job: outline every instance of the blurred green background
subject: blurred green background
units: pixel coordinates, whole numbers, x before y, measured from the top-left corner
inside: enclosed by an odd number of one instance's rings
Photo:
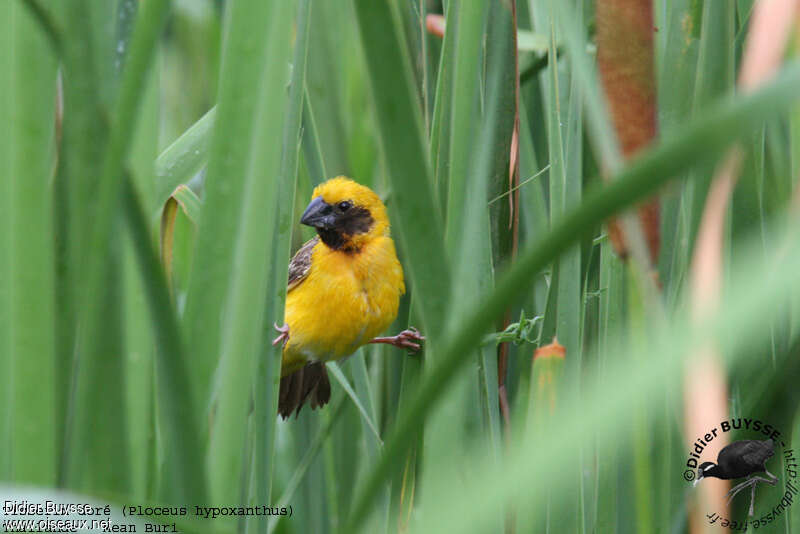
[[[788,440],[768,466],[782,478],[776,487],[759,486],[754,520],[768,513],[787,489],[783,452],[800,438],[800,252],[797,181],[800,170],[800,72],[795,19],[776,74],[754,90],[736,89],[756,1],[510,0],[225,0],[3,0],[0,9],[0,291],[0,496],[4,499],[89,499],[120,505],[292,506],[292,517],[152,518],[186,532],[702,532],[705,509],[683,476],[697,406],[683,406],[686,387],[702,398],[704,384],[724,383],[726,417],[751,417],[773,423]],[[369,346],[328,367],[334,382],[331,404],[283,422],[275,418],[279,363],[271,324],[282,320],[288,259],[313,231],[296,223],[316,183],[343,174],[372,187],[387,203],[409,289],[392,332],[414,324],[428,337],[424,353],[412,356],[391,347]],[[691,267],[712,179],[735,143],[740,158],[736,185],[722,221],[721,301],[704,316],[692,315]],[[759,529],[770,532],[800,532],[800,503]],[[629,240],[627,260],[617,254],[606,221],[613,215]],[[720,374],[706,377],[694,366],[710,346],[719,354]],[[633,207],[645,201],[660,207],[660,221],[638,218]],[[726,515],[746,520],[748,496],[739,495]],[[556,338],[563,351],[533,354]],[[661,250],[647,249],[655,234]]]

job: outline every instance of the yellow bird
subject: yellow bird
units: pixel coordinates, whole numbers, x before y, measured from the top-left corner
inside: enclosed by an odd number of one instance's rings
[[[318,235],[304,244],[290,261],[284,325],[274,327],[281,333],[272,344],[283,343],[279,406],[279,412],[283,418],[300,409],[307,399],[313,409],[327,403],[330,397],[330,386],[324,362],[345,358],[367,343],[385,343],[414,351],[418,350],[424,338],[413,327],[393,337],[376,337],[396,319],[400,297],[405,291],[403,270],[397,258],[385,206],[372,190],[345,177],[336,177],[316,187],[300,222],[316,229]]]

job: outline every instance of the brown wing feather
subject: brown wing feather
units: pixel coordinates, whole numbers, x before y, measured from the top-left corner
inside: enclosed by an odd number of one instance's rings
[[[311,362],[298,370],[280,379],[279,405],[279,413],[285,420],[293,411],[298,414],[302,406],[308,401],[312,409],[325,405],[330,399],[330,384],[324,362]],[[319,236],[316,236],[304,244],[296,253],[290,262],[288,270],[288,292],[296,287],[307,277],[310,270],[313,248],[320,240]]]
[[[311,260],[313,248],[319,241],[319,237],[316,236],[305,243],[296,253],[289,264],[288,271],[288,291],[290,291],[304,280],[308,274],[311,266]]]

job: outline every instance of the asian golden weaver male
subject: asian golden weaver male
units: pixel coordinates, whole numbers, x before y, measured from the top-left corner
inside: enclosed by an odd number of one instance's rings
[[[318,235],[304,244],[290,261],[284,325],[276,328],[280,333],[272,344],[283,343],[279,406],[279,412],[284,419],[308,401],[313,409],[328,403],[330,396],[330,386],[324,362],[347,357],[366,343],[388,343],[403,349],[418,350],[424,338],[413,327],[393,337],[376,337],[396,319],[400,297],[405,291],[403,272],[389,230],[389,221],[384,204],[372,190],[345,177],[336,177],[316,187],[300,222],[316,229]]]

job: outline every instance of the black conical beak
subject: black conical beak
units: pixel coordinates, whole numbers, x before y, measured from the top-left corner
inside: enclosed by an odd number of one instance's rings
[[[332,206],[324,202],[321,196],[313,199],[305,210],[300,220],[301,224],[310,226],[321,229],[329,230],[334,227],[335,219]]]

